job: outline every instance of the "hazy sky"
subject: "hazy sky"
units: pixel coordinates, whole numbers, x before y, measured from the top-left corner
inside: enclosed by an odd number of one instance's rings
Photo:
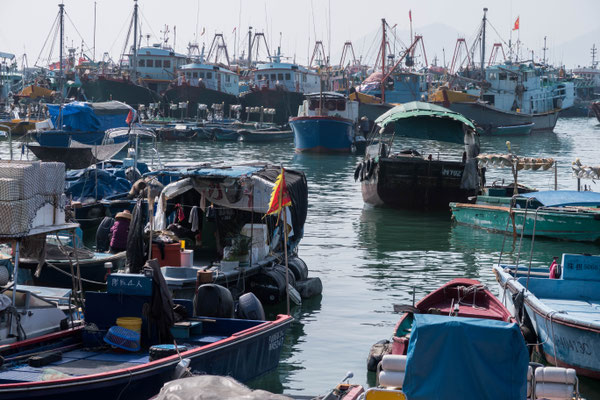
[[[338,59],[344,41],[353,40],[357,53],[369,54],[369,58],[375,58],[374,35],[384,16],[391,27],[397,23],[397,30],[405,32],[409,27],[408,11],[411,9],[415,33],[433,24],[445,24],[469,38],[474,35],[481,21],[483,7],[489,7],[488,18],[507,42],[515,19],[520,16],[520,38],[528,48],[541,53],[544,36],[548,36],[548,47],[553,47],[599,28],[600,0],[580,0],[573,4],[560,0],[465,0],[461,1],[439,0],[294,0],[140,0],[142,32],[151,34],[150,43],[157,43],[166,24],[171,31],[169,43],[173,43],[173,32],[176,25],[176,50],[185,53],[187,44],[198,34],[198,43],[206,42],[207,48],[215,32],[223,33],[228,41],[230,55],[234,54],[234,28],[246,35],[249,25],[265,32],[271,45],[276,46],[281,35],[282,53],[306,64],[316,38],[323,41],[334,62]],[[96,59],[108,51],[116,60],[123,47],[134,2],[130,0],[64,0],[67,16],[65,32],[69,45],[81,47],[80,33],[89,49],[93,47],[94,2],[97,10]],[[38,58],[58,11],[58,0],[0,0],[0,51],[10,52],[19,56],[26,52],[32,66]],[[451,37],[445,37],[446,43],[432,43],[425,38],[429,53],[437,53],[443,44],[449,59],[458,33]],[[562,60],[569,66],[576,63],[589,63],[589,51],[576,60]],[[48,44],[42,55],[42,59],[48,59]],[[496,41],[496,34],[490,29],[491,40]],[[403,42],[409,44],[409,36],[404,33]],[[513,31],[513,40],[518,36]],[[600,47],[600,36],[596,44]],[[332,33],[329,39],[329,25]],[[57,59],[57,49],[53,58]]]

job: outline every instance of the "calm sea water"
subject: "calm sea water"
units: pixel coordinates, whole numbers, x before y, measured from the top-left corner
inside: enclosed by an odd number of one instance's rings
[[[263,144],[194,142],[158,143],[163,161],[235,161],[264,160],[305,171],[309,187],[309,212],[299,253],[309,267],[311,276],[320,276],[324,286],[323,296],[306,301],[292,310],[295,321],[287,338],[278,370],[252,382],[251,386],[293,395],[325,394],[349,371],[354,371],[353,383],[374,384],[374,376],[366,372],[366,358],[372,344],[381,339],[390,338],[398,316],[393,313],[392,303],[410,303],[414,292],[417,300],[452,278],[463,277],[478,279],[497,292],[491,267],[498,259],[504,239],[502,235],[452,224],[449,212],[430,213],[371,207],[363,203],[359,183],[353,180],[354,167],[361,158],[350,155],[316,155],[294,154],[293,143]],[[595,119],[560,119],[553,133],[534,134],[528,137],[510,139],[513,151],[522,156],[553,157],[558,160],[558,186],[562,189],[576,189],[576,181],[571,176],[570,163],[579,157],[584,164],[597,165],[600,154],[600,126]],[[600,253],[597,245],[541,240],[536,240],[533,253],[533,262],[549,264],[552,258],[566,252]],[[462,146],[397,140],[397,147],[412,147],[423,153],[458,158],[462,153]],[[550,171],[524,172],[519,175],[519,182],[541,189],[553,189],[555,175]],[[482,138],[482,152],[506,152],[505,138]],[[600,397],[600,384],[583,378],[580,392],[589,399]],[[503,259],[509,262],[516,260],[519,247],[511,238],[505,241]],[[508,170],[490,170],[487,174],[488,184],[497,179],[513,180]],[[528,257],[531,241],[525,240],[522,247],[523,257]],[[152,154],[144,144],[141,157],[149,161]],[[4,142],[0,156],[5,159],[9,148]],[[600,191],[600,187],[591,181],[584,181],[596,191]],[[268,313],[285,312],[284,308],[270,308]],[[20,151],[15,143],[18,158]]]

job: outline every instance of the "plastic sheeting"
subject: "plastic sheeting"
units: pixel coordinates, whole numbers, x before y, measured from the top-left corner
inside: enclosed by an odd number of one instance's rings
[[[47,104],[51,120],[56,129],[67,131],[89,131],[93,132],[104,131],[108,129],[127,126],[126,119],[131,107],[121,102],[114,101],[110,102],[98,103],[74,102],[62,105]],[[57,124],[58,117],[61,116],[62,124]]]
[[[521,400],[526,398],[527,386],[527,373],[529,357],[526,345],[517,324],[494,320],[442,316],[438,315],[415,314],[409,346],[406,372],[403,389],[408,399],[419,400],[444,398],[444,400],[485,399]]]
[[[66,194],[71,196],[76,201],[81,201],[92,198],[99,200],[119,194],[125,193],[130,191],[132,185],[126,176],[126,168],[97,168],[92,167],[84,169],[69,171],[66,174]],[[138,162],[137,167],[140,174],[144,174],[149,170],[147,164]]]
[[[224,399],[235,400],[293,400],[286,396],[274,394],[261,390],[252,390],[230,377],[226,377],[206,375],[185,378],[176,380],[166,383],[156,397],[156,400],[220,400]]]

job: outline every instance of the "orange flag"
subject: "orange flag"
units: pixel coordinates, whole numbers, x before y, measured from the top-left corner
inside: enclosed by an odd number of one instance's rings
[[[287,190],[285,179],[284,169],[282,167],[280,175],[277,178],[272,192],[268,210],[266,214],[269,215],[277,213],[279,214],[283,209],[283,207],[289,206],[292,204],[291,199]]]
[[[514,24],[513,31],[515,30],[519,30],[519,22],[520,16],[518,17],[517,18]]]

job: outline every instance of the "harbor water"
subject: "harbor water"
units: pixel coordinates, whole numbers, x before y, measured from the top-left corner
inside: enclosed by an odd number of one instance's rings
[[[299,254],[309,267],[310,275],[320,277],[324,287],[322,296],[310,299],[291,310],[295,321],[287,337],[278,369],[252,382],[251,386],[292,395],[313,395],[327,393],[349,370],[354,372],[353,383],[374,385],[374,375],[366,372],[366,359],[371,345],[380,339],[390,339],[398,315],[393,313],[393,304],[410,304],[454,277],[466,277],[480,280],[499,294],[491,268],[499,259],[502,252],[502,261],[514,262],[520,253],[520,260],[529,262],[530,252],[534,264],[549,264],[553,257],[567,252],[600,254],[599,245],[537,239],[531,252],[531,240],[525,239],[521,245],[511,237],[453,224],[449,212],[420,212],[371,207],[363,203],[359,182],[354,182],[354,168],[361,157],[352,155],[334,155],[294,154],[293,143],[261,144],[229,142],[183,141],[158,143],[158,148],[162,162],[267,161],[306,172],[309,190],[309,210]],[[557,178],[559,189],[576,189],[576,181],[571,175],[571,163],[578,157],[584,165],[597,165],[600,157],[600,126],[594,118],[560,119],[553,133],[535,133],[530,136],[510,138],[512,151],[521,156],[552,157],[558,161]],[[395,149],[414,148],[424,155],[460,158],[463,146],[402,140],[396,140]],[[541,190],[554,188],[554,172],[540,171],[519,171],[519,182]],[[481,153],[505,153],[507,138],[481,137]],[[600,398],[600,384],[582,377],[579,390],[587,399]],[[512,183],[512,176],[509,169],[487,169],[487,184],[502,179]],[[149,163],[153,154],[148,143],[143,143],[141,158]],[[0,157],[8,159],[8,145],[3,141]],[[27,156],[14,141],[16,158]],[[596,191],[600,191],[600,185],[590,181],[581,181]],[[267,309],[272,314],[286,311],[284,307]]]

